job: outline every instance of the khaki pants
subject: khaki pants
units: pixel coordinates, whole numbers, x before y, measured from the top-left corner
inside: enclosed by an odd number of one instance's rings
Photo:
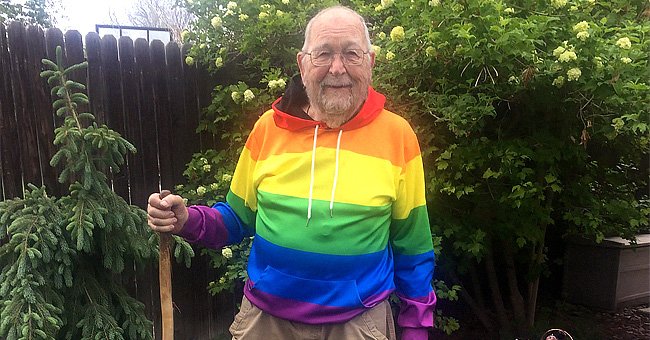
[[[345,340],[349,339],[354,340],[370,339],[377,340],[396,340],[392,313],[388,301],[384,301],[371,309],[345,323],[337,324],[312,325],[289,321],[275,317],[264,312],[250,303],[248,299],[244,296],[240,310],[230,328],[234,340],[292,340],[305,340],[309,339],[318,340]]]

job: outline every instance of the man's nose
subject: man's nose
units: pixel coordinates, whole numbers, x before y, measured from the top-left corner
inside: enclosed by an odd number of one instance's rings
[[[334,75],[338,75],[346,73],[347,71],[343,62],[343,56],[339,53],[338,53],[334,55],[332,62],[329,69],[329,73],[333,74]]]

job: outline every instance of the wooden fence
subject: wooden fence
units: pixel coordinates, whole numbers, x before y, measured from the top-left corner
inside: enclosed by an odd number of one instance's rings
[[[124,136],[137,147],[138,152],[128,158],[128,167],[112,177],[114,190],[129,202],[144,208],[149,193],[184,182],[182,173],[192,154],[204,147],[212,146],[209,136],[203,138],[195,133],[201,108],[209,104],[211,91],[217,81],[206,72],[187,65],[183,62],[188,46],[179,46],[173,42],[166,45],[159,41],[149,42],[143,39],[132,40],[128,37],[120,37],[118,41],[112,36],[99,37],[95,32],[85,35],[85,47],[78,31],[69,31],[64,34],[58,29],[43,30],[14,22],[7,27],[0,25],[0,200],[21,196],[26,183],[46,185],[51,195],[60,196],[67,190],[57,182],[57,170],[49,166],[49,161],[54,152],[53,144],[54,128],[61,123],[52,110],[48,83],[38,75],[42,69],[41,58],[55,59],[55,46],[63,46],[66,66],[88,60],[89,70],[75,73],[71,78],[86,84],[90,100],[89,109],[100,123],[104,123]],[[175,263],[173,280],[176,332],[177,339],[212,339],[227,338],[227,329],[233,317],[233,297],[228,295],[213,297],[206,292],[206,285],[216,276],[203,257],[194,261],[191,270]],[[137,298],[145,303],[148,316],[153,320],[156,338],[160,338],[160,321],[157,268],[149,268],[145,274],[136,276],[131,285]]]

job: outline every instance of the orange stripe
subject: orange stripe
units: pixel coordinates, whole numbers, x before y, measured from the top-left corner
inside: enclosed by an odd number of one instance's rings
[[[366,127],[349,131],[344,131],[341,140],[341,149],[369,156],[388,160],[396,166],[401,166],[419,155],[420,151],[415,135],[405,119],[385,109],[377,118]],[[267,111],[258,121],[246,145],[250,152],[251,157],[255,160],[262,160],[274,155],[280,155],[286,153],[300,153],[310,151],[313,145],[314,129],[307,129],[293,132],[279,128],[274,124],[272,111]],[[317,147],[336,148],[338,130],[319,128]],[[265,144],[260,143],[263,139]]]

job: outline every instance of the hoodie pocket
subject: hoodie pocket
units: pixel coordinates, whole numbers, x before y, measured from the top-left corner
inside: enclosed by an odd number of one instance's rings
[[[343,281],[309,279],[295,276],[284,273],[268,265],[253,286],[253,289],[283,298],[325,306],[352,308],[359,308],[364,306],[360,298],[356,281],[352,280],[341,280]]]

